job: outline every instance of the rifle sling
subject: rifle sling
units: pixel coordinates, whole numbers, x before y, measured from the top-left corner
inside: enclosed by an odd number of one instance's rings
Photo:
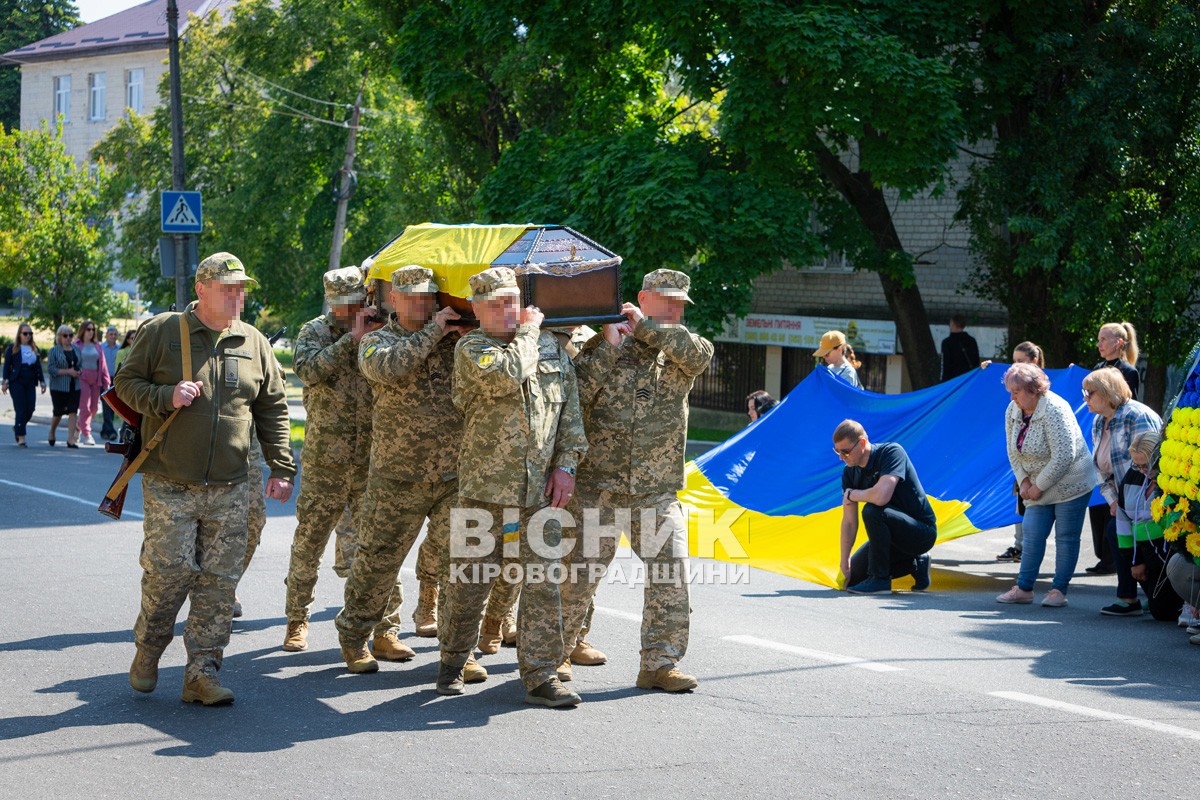
[[[115,501],[125,489],[127,485],[140,468],[148,456],[162,441],[168,428],[181,410],[182,406],[174,409],[148,442],[144,443],[139,453],[112,485],[105,495],[108,500]],[[185,380],[190,380],[192,375],[192,366],[189,330],[185,314],[180,312],[179,317],[182,358],[182,374]]]

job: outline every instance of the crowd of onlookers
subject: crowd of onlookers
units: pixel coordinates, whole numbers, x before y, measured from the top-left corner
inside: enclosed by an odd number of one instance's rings
[[[46,353],[35,343],[31,326],[23,321],[18,327],[15,340],[3,349],[3,376],[0,382],[0,393],[11,395],[15,417],[13,429],[17,447],[27,447],[27,426],[34,413],[38,391],[51,393],[52,413],[47,440],[50,446],[56,446],[59,423],[66,417],[67,425],[65,445],[69,448],[97,445],[93,432],[93,421],[99,412],[101,419],[99,435],[102,441],[114,441],[118,436],[112,409],[100,401],[100,397],[111,385],[113,376],[137,334],[131,329],[118,343],[119,331],[114,325],[108,327],[102,340],[99,336],[97,324],[89,320],[80,324],[77,332],[68,325],[59,326],[54,343]]]
[[[1162,526],[1153,519],[1151,503],[1162,494],[1156,482],[1164,422],[1154,410],[1137,401],[1141,381],[1136,366],[1139,353],[1136,330],[1129,322],[1107,323],[1100,328],[1095,342],[1101,359],[1081,383],[1082,396],[1093,418],[1090,450],[1069,400],[1051,390],[1042,348],[1029,341],[1016,344],[1004,381],[1011,398],[1004,420],[1008,458],[1015,477],[1013,489],[1019,521],[1014,527],[1014,542],[996,560],[1020,564],[1016,584],[996,598],[1000,604],[1028,604],[1034,601],[1034,590],[1051,532],[1055,538],[1055,563],[1050,587],[1040,602],[1045,607],[1066,607],[1070,582],[1078,564],[1084,518],[1089,519],[1096,562],[1085,571],[1093,575],[1116,575],[1116,600],[1099,611],[1109,617],[1138,617],[1148,610],[1155,619],[1176,621],[1188,630],[1192,643],[1200,645],[1200,570],[1181,539],[1168,543]],[[979,360],[977,344],[965,331],[965,319],[956,315],[942,344],[944,381],[993,362]],[[854,353],[841,331],[829,331],[814,354],[836,376],[859,389]],[[761,389],[747,396],[747,412],[751,423],[772,409],[777,401]],[[1104,503],[1089,505],[1097,485]]]

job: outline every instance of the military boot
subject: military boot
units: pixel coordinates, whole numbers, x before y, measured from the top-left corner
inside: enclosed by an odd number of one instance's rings
[[[695,677],[681,672],[675,665],[668,665],[655,670],[641,670],[635,683],[639,689],[659,689],[669,692],[681,692],[693,690],[699,685]]]
[[[462,678],[465,683],[479,683],[487,680],[488,674],[485,668],[479,664],[475,658],[471,655],[468,659],[462,671]]]
[[[533,690],[528,692],[525,697],[525,703],[533,705],[539,705],[553,708],[578,705],[581,701],[580,696],[574,692],[565,688],[557,677],[553,677]]]
[[[307,637],[309,625],[306,620],[288,620],[284,642],[282,646],[283,651],[296,652],[307,650]]]
[[[395,633],[390,632],[382,636],[375,636],[372,643],[372,650],[375,658],[388,661],[408,661],[415,657],[416,653],[404,643],[400,642]]]
[[[436,685],[436,691],[438,695],[453,696],[464,694],[464,668],[456,668],[442,662],[439,667]]]
[[[607,661],[607,656],[596,648],[585,639],[580,639],[569,658],[570,663],[576,665],[589,666],[604,665]]]
[[[226,705],[234,703],[234,693],[229,689],[222,687],[215,676],[203,675],[201,677],[185,682],[181,698],[183,702],[199,702],[206,706]]]
[[[437,612],[438,588],[435,583],[421,582],[418,604],[413,614],[413,620],[416,626],[416,634],[421,637],[437,637]]]
[[[501,618],[485,616],[482,623],[478,646],[481,653],[490,655],[498,652],[502,643],[501,626]]]
[[[501,617],[500,624],[500,632],[504,646],[515,647],[517,640],[517,629],[515,611],[511,609]]]
[[[154,656],[148,651],[139,646],[129,671],[130,686],[137,691],[147,693],[152,692],[157,685],[159,656]]]
[[[378,663],[369,651],[365,643],[355,648],[341,646],[341,654],[350,672],[357,674],[377,672],[379,668]]]
[[[556,673],[559,680],[565,683],[573,680],[572,661],[569,659],[561,663],[556,669]]]

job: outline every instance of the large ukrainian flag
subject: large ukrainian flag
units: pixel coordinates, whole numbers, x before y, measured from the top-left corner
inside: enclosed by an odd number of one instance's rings
[[[815,370],[766,416],[687,466],[686,488],[678,494],[689,513],[690,554],[739,563],[839,588],[845,580],[838,569],[842,463],[832,449],[832,432],[843,419],[852,418],[863,424],[872,442],[897,441],[908,451],[938,518],[939,542],[1017,522],[1014,478],[1006,454],[1004,415],[1011,397],[1001,382],[1007,365],[995,364],[928,389],[901,395],[881,395],[853,388],[824,369]],[[1073,365],[1065,370],[1048,370],[1053,390],[1072,404],[1090,449],[1092,417],[1081,397],[1081,383],[1089,371]],[[866,541],[865,530],[860,526],[858,545]]]

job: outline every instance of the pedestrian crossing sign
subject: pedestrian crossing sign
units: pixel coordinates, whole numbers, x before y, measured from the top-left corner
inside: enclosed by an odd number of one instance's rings
[[[161,230],[165,233],[201,233],[203,228],[202,215],[201,193],[196,191],[161,191]]]

